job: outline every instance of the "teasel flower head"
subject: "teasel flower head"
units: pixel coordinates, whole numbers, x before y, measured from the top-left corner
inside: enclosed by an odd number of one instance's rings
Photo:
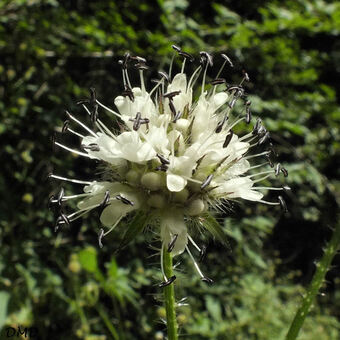
[[[242,122],[251,123],[250,102],[247,98],[244,84],[250,80],[245,71],[237,84],[227,84],[226,80],[220,77],[226,68],[230,71],[234,65],[224,53],[221,58],[222,65],[216,77],[208,84],[207,71],[213,64],[213,57],[205,51],[200,52],[200,64],[189,77],[185,72],[185,64],[195,59],[180,48],[173,45],[176,54],[183,59],[181,71],[172,77],[173,59],[168,74],[162,71],[149,92],[144,82],[144,73],[147,68],[145,58],[127,54],[120,61],[124,91],[114,99],[115,109],[108,107],[99,101],[93,88],[89,99],[78,102],[92,120],[91,128],[69,112],[61,132],[76,135],[80,140],[80,150],[75,150],[55,140],[55,145],[83,157],[100,162],[104,170],[102,178],[84,181],[51,174],[51,178],[72,182],[83,187],[83,192],[77,195],[66,195],[63,189],[50,198],[50,203],[57,206],[60,212],[56,222],[56,229],[70,223],[95,209],[100,209],[100,221],[103,226],[99,231],[99,246],[103,246],[105,236],[116,227],[127,216],[133,216],[122,242],[122,247],[147,225],[153,225],[161,241],[161,258],[164,250],[171,252],[174,256],[187,251],[203,281],[212,282],[200,270],[190,248],[194,248],[203,256],[204,246],[200,248],[190,235],[190,228],[205,228],[220,240],[226,241],[222,229],[211,214],[212,210],[227,209],[231,202],[240,199],[274,205],[280,205],[286,211],[286,205],[281,195],[276,202],[264,201],[263,190],[282,190],[283,188],[256,186],[262,181],[281,172],[286,176],[288,172],[278,164],[274,166],[270,158],[271,149],[253,153],[251,149],[271,145],[269,133],[258,118],[251,130],[241,136],[233,132],[236,125]],[[129,74],[131,63],[140,74],[140,85],[131,86]],[[72,199],[78,200],[77,211],[67,214],[63,204]],[[112,117],[112,126],[106,126],[100,118],[102,111],[107,111]],[[197,85],[201,87],[199,98],[194,101],[194,90]],[[174,280],[166,277],[163,270],[164,286]],[[265,161],[252,164],[257,158]],[[242,104],[235,107],[237,101]]]

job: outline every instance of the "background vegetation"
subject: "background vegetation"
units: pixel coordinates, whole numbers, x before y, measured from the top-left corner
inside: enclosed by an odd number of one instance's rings
[[[235,62],[236,74],[225,75],[231,82],[239,79],[242,68],[246,69],[252,79],[248,87],[254,115],[261,117],[270,131],[279,155],[278,159],[290,171],[286,184],[293,189],[286,197],[289,213],[285,216],[275,207],[245,203],[236,206],[231,214],[225,217],[225,229],[230,237],[230,250],[210,240],[203,268],[216,283],[210,287],[200,282],[189,259],[182,255],[179,276],[176,287],[178,300],[186,296],[188,304],[177,311],[184,339],[283,339],[306,286],[335,224],[339,197],[338,165],[340,109],[338,79],[340,71],[339,57],[340,5],[334,1],[313,0],[275,1],[197,1],[175,0],[141,1],[119,0],[114,1],[0,0],[0,137],[1,141],[0,216],[0,324],[2,340],[6,327],[21,325],[38,327],[40,339],[163,339],[165,327],[161,320],[165,316],[159,296],[159,260],[148,245],[149,237],[144,234],[122,251],[116,254],[120,233],[110,234],[102,251],[97,246],[98,216],[93,215],[57,234],[53,232],[54,215],[47,210],[47,198],[57,187],[45,180],[52,167],[60,174],[85,178],[93,173],[95,166],[61,151],[51,152],[50,135],[62,125],[65,108],[81,113],[74,102],[87,96],[89,87],[94,86],[102,102],[113,106],[113,98],[123,90],[118,60],[126,51],[146,57],[152,70],[164,68],[171,55],[171,42],[196,55],[202,50],[212,52],[218,65],[219,53],[227,53]],[[299,339],[340,339],[340,294],[339,269],[337,257]]]

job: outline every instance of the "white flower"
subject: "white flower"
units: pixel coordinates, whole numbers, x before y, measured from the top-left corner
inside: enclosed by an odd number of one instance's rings
[[[69,121],[64,124],[63,132],[68,131],[80,137],[83,151],[77,151],[57,142],[60,147],[85,157],[101,161],[104,166],[103,180],[88,182],[51,175],[55,178],[85,185],[83,195],[64,196],[64,190],[50,200],[61,208],[62,202],[79,197],[78,211],[68,215],[61,211],[56,227],[69,223],[95,208],[101,208],[101,223],[110,229],[106,232],[101,229],[99,242],[127,215],[135,211],[142,212],[147,218],[148,223],[157,224],[162,244],[162,252],[165,247],[175,255],[180,254],[186,249],[192,259],[189,243],[201,252],[200,248],[188,234],[187,221],[203,224],[210,208],[223,207],[228,200],[242,199],[286,207],[282,198],[277,202],[263,201],[262,189],[281,190],[281,188],[267,188],[254,185],[281,170],[286,175],[287,171],[279,166],[255,173],[254,169],[267,166],[268,162],[251,166],[248,160],[268,156],[269,151],[259,152],[253,156],[249,154],[251,149],[265,144],[269,138],[269,134],[258,119],[253,130],[240,137],[233,132],[233,128],[242,121],[250,122],[250,102],[245,98],[243,82],[249,80],[247,74],[238,85],[226,86],[225,80],[217,77],[209,88],[205,83],[207,69],[213,58],[205,52],[201,52],[201,63],[189,80],[184,72],[185,59],[181,71],[172,78],[160,72],[162,77],[153,89],[149,92],[145,88],[143,74],[145,63],[144,58],[127,56],[122,63],[123,71],[124,93],[116,97],[114,102],[118,112],[108,108],[95,98],[93,89],[91,99],[82,103],[83,107],[91,117],[96,127],[92,130],[68,113]],[[140,87],[131,88],[127,67],[131,59],[137,60],[141,82]],[[116,120],[112,125],[121,132],[117,134],[112,127],[107,127],[98,117],[98,107],[106,110],[115,116]],[[193,103],[193,88],[201,70],[203,74],[201,93],[197,101]],[[77,123],[87,134],[83,135],[69,128],[70,121]],[[243,102],[238,109],[238,118],[231,114],[237,100]],[[203,280],[207,280],[199,269],[196,262],[195,265]],[[228,60],[223,54],[224,60],[220,73]]]

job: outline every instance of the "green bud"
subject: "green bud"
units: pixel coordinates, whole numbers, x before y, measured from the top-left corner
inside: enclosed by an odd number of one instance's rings
[[[162,185],[162,177],[159,173],[153,172],[148,172],[143,175],[141,179],[141,184],[146,188],[152,191],[155,191],[160,189]]]
[[[191,202],[190,203],[187,210],[188,215],[193,216],[195,216],[201,214],[205,209],[205,205],[203,200],[201,199],[196,199]]]
[[[165,203],[165,199],[164,199],[163,195],[158,194],[155,194],[151,195],[147,202],[147,203],[150,207],[157,208],[163,208]]]

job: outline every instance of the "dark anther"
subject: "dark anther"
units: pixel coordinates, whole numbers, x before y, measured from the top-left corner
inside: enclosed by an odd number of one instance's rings
[[[67,216],[63,213],[62,212],[58,218],[57,218],[55,226],[55,233],[59,228],[60,226],[65,224],[68,225],[70,224],[70,222]]]
[[[181,52],[181,48],[173,44],[171,47],[176,51],[179,52]]]
[[[225,84],[226,82],[227,81],[223,78],[217,78],[211,81],[212,86],[213,85]]]
[[[108,189],[105,193],[104,198],[100,205],[100,209],[103,209],[109,205],[110,205],[110,195]]]
[[[141,124],[140,121],[141,117],[141,113],[139,112],[137,112],[137,113],[134,120],[133,126],[133,130],[137,131],[139,128]]]
[[[281,167],[280,163],[278,163],[275,168],[275,175],[278,176],[280,172],[281,168]]]
[[[248,73],[244,70],[242,71],[244,75],[244,80],[248,82],[250,81]]]
[[[65,120],[63,124],[62,130],[62,134],[63,133],[67,132],[69,125],[70,121],[69,120]]]
[[[265,143],[270,137],[270,133],[268,131],[259,139],[258,144],[259,145],[261,145]]]
[[[143,63],[145,64],[147,62],[145,58],[138,56],[130,56],[130,60],[131,59],[138,62],[139,63]]]
[[[201,62],[202,64],[206,62],[211,66],[213,66],[213,59],[211,55],[207,52],[206,51],[202,51],[200,52]]]
[[[92,108],[91,109],[91,116],[90,114],[91,120],[92,122],[96,122],[96,121],[98,117],[98,105],[96,101],[96,95],[95,88],[91,87],[90,90],[90,100],[89,102]]]
[[[99,232],[98,239],[98,243],[100,248],[103,248],[102,239],[104,235],[104,230],[102,227]]]
[[[133,206],[134,204],[134,203],[126,198],[122,197],[124,196],[118,195],[115,197],[118,201],[119,199],[122,203]]]
[[[234,67],[233,63],[232,62],[229,57],[225,54],[221,54],[222,57],[229,63],[230,67]]]
[[[224,120],[223,120],[219,122],[215,130],[215,133],[220,133],[222,130],[224,124]]]
[[[260,118],[257,119],[252,132],[253,135],[257,135],[258,133],[258,131],[260,127],[262,122]]]
[[[252,117],[250,107],[248,104],[246,107],[246,117],[245,121],[248,125],[250,122]]]
[[[288,170],[282,167],[281,170],[282,174],[283,172],[284,177],[288,177]]]
[[[164,98],[169,98],[171,101],[173,97],[180,94],[182,92],[179,90],[177,91],[169,92],[163,95]]]
[[[87,145],[81,145],[82,149],[86,150],[95,151],[100,151],[100,148],[98,144],[95,143],[91,143]]]
[[[169,76],[166,72],[162,71],[157,72],[159,73],[159,75],[166,79],[168,82],[169,80]]]
[[[175,117],[177,113],[176,110],[175,106],[174,105],[172,100],[169,100],[169,107],[174,117]]]
[[[207,247],[204,245],[201,247],[199,259],[199,260],[197,261],[202,262],[205,256]]]
[[[278,196],[278,200],[280,204],[281,208],[284,213],[287,213],[288,211],[286,204],[282,196]]]
[[[61,206],[63,197],[64,197],[64,189],[65,188],[61,187],[57,197],[56,202],[59,206]]]
[[[210,183],[213,177],[213,174],[210,174],[202,184],[200,188],[202,190],[207,187]]]
[[[260,136],[262,136],[266,134],[267,133],[267,129],[262,125],[260,125],[257,131],[257,134]]]
[[[164,171],[164,172],[168,170],[168,166],[166,164],[162,164],[158,166],[154,169],[157,171]]]
[[[127,51],[127,53],[125,53],[123,62],[122,66],[125,70],[126,68],[127,70],[128,62],[130,59],[130,55]]]
[[[174,276],[170,277],[167,281],[165,281],[160,284],[159,283],[159,288],[162,288],[167,286],[174,282],[176,278],[175,274]]]
[[[176,241],[178,237],[178,234],[174,234],[174,236],[170,243],[169,243],[167,251],[170,253],[174,248]]]
[[[163,156],[159,154],[157,154],[157,158],[158,157],[160,161],[163,165],[170,164],[170,161]]]
[[[141,113],[139,112],[138,111],[134,119],[130,118],[129,120],[134,122],[133,126],[133,130],[137,131],[140,128],[141,124],[147,124],[149,123],[149,119],[147,118],[141,118]]]
[[[229,144],[233,136],[233,132],[231,129],[228,135],[227,135],[223,144],[223,148],[226,148]]]
[[[173,123],[176,123],[177,120],[181,118],[182,114],[182,112],[180,111],[178,111],[173,120]]]
[[[274,163],[272,161],[270,157],[271,156],[267,154],[266,156],[265,156],[268,161],[269,164],[272,169],[274,167]]]
[[[235,96],[228,104],[228,106],[232,109],[235,105],[238,98],[238,97]]]
[[[145,63],[140,62],[138,63],[137,63],[134,65],[137,69],[142,70],[147,70],[149,67],[144,64]]]
[[[204,282],[211,284],[214,282],[213,280],[207,277],[203,277],[200,279]]]
[[[179,55],[185,57],[183,58],[190,60],[188,61],[192,62],[194,61],[194,57],[188,53],[183,51],[179,51]]]
[[[227,91],[229,92],[236,91],[236,93],[238,93],[240,97],[244,92],[244,88],[243,90],[242,86],[235,85],[233,86],[228,87]]]
[[[132,89],[127,85],[125,85],[125,89],[122,94],[123,97],[128,96],[131,101],[133,102],[134,100],[134,95]]]

